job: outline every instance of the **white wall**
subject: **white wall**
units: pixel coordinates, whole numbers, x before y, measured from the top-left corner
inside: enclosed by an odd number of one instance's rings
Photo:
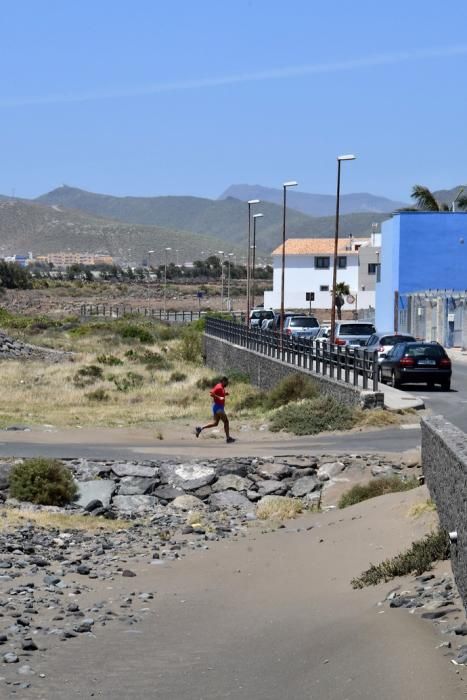
[[[306,300],[306,292],[315,292],[315,301],[311,303],[311,307],[316,309],[331,308],[331,291],[320,292],[320,285],[326,285],[332,290],[333,256],[330,256],[330,269],[315,269],[315,255],[290,255],[285,257],[285,308],[309,308],[309,304]],[[273,290],[264,292],[264,307],[279,309],[281,301],[281,281],[282,259],[280,255],[274,255],[273,260]],[[349,285],[351,293],[355,294],[358,288],[358,255],[347,255],[347,269],[337,269],[337,282],[343,282]],[[373,301],[372,306],[374,306],[374,293],[361,291],[358,295],[358,308],[367,308],[369,304],[362,305],[359,298],[373,294]],[[355,305],[344,304],[343,310],[355,309]],[[339,255],[345,255],[342,251]]]

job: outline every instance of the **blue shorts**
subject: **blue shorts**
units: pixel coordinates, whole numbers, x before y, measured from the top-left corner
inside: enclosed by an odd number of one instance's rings
[[[224,412],[224,406],[219,404],[214,403],[212,406],[212,410],[214,417],[219,412]]]

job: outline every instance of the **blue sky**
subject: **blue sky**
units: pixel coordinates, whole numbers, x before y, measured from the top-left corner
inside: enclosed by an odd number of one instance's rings
[[[90,190],[121,195],[189,194],[216,198],[229,184],[246,182],[278,187],[284,179],[297,179],[303,191],[330,193],[335,191],[335,158],[338,153],[355,153],[359,158],[345,167],[343,192],[367,191],[407,201],[413,183],[425,184],[434,189],[467,182],[466,124],[467,98],[463,79],[467,73],[467,3],[463,0],[432,1],[316,0],[143,0],[0,0],[1,122],[0,193],[31,198],[64,183]]]

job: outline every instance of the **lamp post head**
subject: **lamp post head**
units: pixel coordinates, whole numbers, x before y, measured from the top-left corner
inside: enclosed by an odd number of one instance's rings
[[[284,188],[297,186],[298,184],[298,182],[296,181],[286,181],[288,182],[284,182],[283,185]]]
[[[347,155],[342,155],[337,157],[337,160],[340,161],[346,161],[355,160],[356,158],[356,156],[352,154],[345,154]]]
[[[173,249],[170,247],[166,247],[165,249],[166,251],[170,251]]]
[[[260,203],[260,200],[258,199],[251,199],[252,200],[248,200],[247,204],[248,202],[249,205],[256,204]]]
[[[253,217],[254,219],[263,217],[264,215],[261,213],[256,213],[258,214],[254,214]]]
[[[151,250],[147,251],[148,254],[152,254],[155,253],[155,250]],[[130,248],[129,251],[131,250]]]

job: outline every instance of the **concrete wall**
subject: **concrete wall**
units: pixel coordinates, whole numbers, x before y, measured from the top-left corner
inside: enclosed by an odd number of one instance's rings
[[[332,396],[337,400],[349,405],[358,406],[365,408],[384,407],[384,394],[380,392],[363,391],[359,388],[330,378],[321,376],[311,372],[282,362],[212,336],[205,334],[204,339],[204,349],[205,363],[210,367],[227,375],[231,370],[235,370],[246,373],[253,385],[265,390],[269,390],[285,377],[291,374],[300,374],[311,378],[316,381],[322,393]]]
[[[465,606],[467,608],[467,511],[466,507],[467,497],[467,435],[440,416],[422,419],[422,463],[426,481],[431,495],[436,504],[442,528],[449,532],[457,531],[458,537],[457,544],[451,546],[451,558],[454,576]]]

